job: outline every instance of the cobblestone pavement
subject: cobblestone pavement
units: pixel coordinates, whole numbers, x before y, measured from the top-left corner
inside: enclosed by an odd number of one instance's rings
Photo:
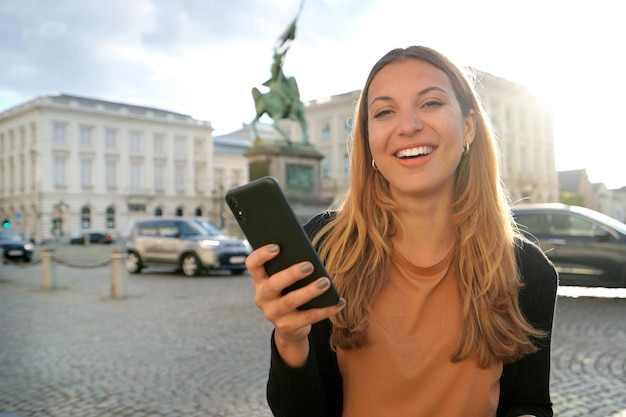
[[[252,303],[253,289],[248,277],[208,276],[192,279],[170,273],[157,271],[127,276],[124,282],[125,299],[113,300],[110,296],[110,268],[80,269],[56,266],[56,290],[40,290],[41,266],[24,268],[0,265],[0,417],[44,416],[75,417],[156,417],[160,416],[205,417],[269,417],[264,391],[269,358],[269,334],[272,329]],[[553,347],[553,398],[557,417],[626,417],[626,294],[621,290],[607,290],[610,298],[561,296],[558,301]]]

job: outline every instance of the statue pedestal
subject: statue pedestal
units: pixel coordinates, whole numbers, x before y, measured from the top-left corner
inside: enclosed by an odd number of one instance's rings
[[[320,163],[323,156],[315,147],[309,144],[301,144],[283,141],[256,141],[253,145],[245,154],[248,161],[250,181],[266,176],[271,176],[277,179],[301,223],[303,223],[319,212],[326,210],[331,202],[321,197],[321,174]]]

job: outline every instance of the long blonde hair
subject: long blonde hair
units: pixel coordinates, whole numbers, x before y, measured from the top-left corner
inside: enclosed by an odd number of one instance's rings
[[[457,231],[457,251],[459,283],[463,313],[462,334],[452,360],[476,359],[480,367],[487,367],[499,360],[509,362],[536,350],[531,339],[543,335],[526,321],[519,307],[518,294],[521,284],[515,257],[515,243],[518,238],[499,173],[497,144],[477,95],[464,72],[439,52],[426,47],[414,46],[405,49],[394,49],[381,58],[372,68],[356,107],[352,137],[349,188],[338,205],[336,216],[313,238],[339,291],[347,302],[346,307],[333,319],[332,346],[348,350],[368,344],[368,312],[373,301],[385,284],[390,266],[391,250],[390,239],[399,223],[394,213],[395,203],[391,198],[388,183],[382,175],[370,166],[372,158],[368,143],[367,93],[373,78],[386,64],[406,59],[417,59],[438,67],[449,77],[464,115],[473,109],[476,114],[476,134],[469,153],[462,158],[456,171],[452,221]]]

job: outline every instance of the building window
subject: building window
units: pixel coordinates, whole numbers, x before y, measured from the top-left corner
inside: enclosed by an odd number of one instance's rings
[[[17,177],[18,183],[18,187],[21,192],[23,192],[25,187],[25,168],[26,168],[24,155],[23,154],[19,156],[19,162],[20,166],[18,168],[20,172],[18,178]]]
[[[92,188],[92,160],[83,158],[81,161],[80,174],[81,184],[83,188]]]
[[[330,122],[326,121],[322,126],[321,133],[321,139],[324,140],[330,140],[331,136],[331,129]]]
[[[37,157],[37,153],[31,153],[31,158],[30,156],[31,161],[30,165],[31,175],[31,190],[36,190],[38,177],[37,173],[38,173]],[[0,174],[0,177],[2,177],[2,174]]]
[[[141,132],[131,131],[129,137],[129,150],[135,152],[141,151]]]
[[[86,206],[84,206],[81,210],[81,228],[84,229],[90,229],[91,227],[91,221],[90,208]]]
[[[113,160],[107,160],[106,163],[106,185],[108,189],[112,189],[116,188],[116,180],[117,162]]]
[[[20,129],[20,148],[25,148],[26,138],[26,134],[25,129],[26,128],[22,127]]]
[[[156,191],[163,191],[164,189],[164,173],[165,169],[164,165],[160,164],[156,164],[154,167],[154,186]]]
[[[204,164],[197,164],[195,167],[194,184],[195,192],[199,194],[203,194],[205,191],[205,184],[206,182],[204,172],[205,174],[205,168]]]
[[[80,127],[79,136],[80,146],[87,147],[91,147],[92,145],[92,128],[90,127],[82,126]]]
[[[15,182],[15,165],[13,157],[10,157],[9,162],[9,179],[8,177],[9,185],[9,189],[10,193],[13,193],[15,189],[14,180]]]
[[[321,177],[325,179],[330,178],[331,164],[331,160],[330,156],[325,156],[322,161],[321,164]]]
[[[204,145],[205,141],[203,138],[197,137],[196,136],[194,143],[194,154],[197,156],[202,156],[204,153]]]
[[[153,141],[154,153],[157,154],[163,154],[165,150],[165,136],[162,134],[154,134]]]
[[[110,150],[116,148],[116,130],[110,128],[106,128],[108,129],[105,129],[105,148]]]
[[[182,217],[183,215],[183,209],[182,207],[178,207],[175,212],[177,217]]]
[[[201,207],[197,207],[195,211],[195,216],[200,217],[202,216],[202,209]]]
[[[130,188],[133,190],[137,190],[140,188],[141,184],[141,169],[142,167],[140,162],[132,162],[130,166]]]
[[[183,165],[177,165],[175,169],[175,188],[177,192],[184,192],[185,188],[185,166]]]
[[[53,144],[58,145],[64,145],[66,142],[66,127],[64,124],[58,123],[54,123],[53,126]]]
[[[174,143],[175,147],[175,154],[179,156],[184,156],[186,153],[186,138],[181,136],[177,136]]]
[[[65,158],[55,157],[54,160],[54,183],[56,187],[66,187],[66,162]]]
[[[114,207],[110,206],[106,208],[106,227],[109,229],[114,229],[115,227],[115,211]]]
[[[157,216],[162,216],[163,214],[162,209],[159,207],[158,206],[155,210],[154,215]]]

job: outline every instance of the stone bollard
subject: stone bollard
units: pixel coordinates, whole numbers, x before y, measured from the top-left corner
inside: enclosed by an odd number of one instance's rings
[[[53,262],[54,249],[43,249],[41,263],[42,261],[42,289],[49,290],[56,287],[56,283],[54,267]]]
[[[116,299],[120,299],[124,298],[124,293],[123,289],[124,279],[126,274],[125,263],[126,253],[118,251],[113,251],[111,255],[111,298]]]

